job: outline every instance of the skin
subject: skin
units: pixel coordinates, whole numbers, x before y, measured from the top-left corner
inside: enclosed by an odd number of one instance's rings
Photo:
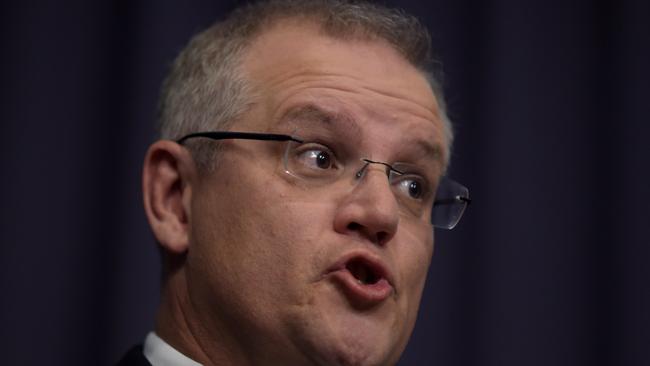
[[[162,302],[157,319],[156,333],[181,352],[202,364],[237,365],[281,364],[286,365],[395,365],[412,332],[433,248],[433,229],[415,225],[402,217],[383,170],[373,166],[360,183],[342,189],[339,185],[308,190],[284,171],[280,159],[282,143],[225,140],[218,166],[211,174],[200,175],[187,149],[171,141],[159,141],[151,146],[144,161],[143,184],[145,207],[154,235],[167,254],[169,272],[163,286]],[[422,156],[420,150],[410,150],[417,140],[425,140],[441,152],[447,150],[438,104],[424,77],[385,42],[362,40],[339,40],[321,34],[314,24],[287,20],[262,33],[252,44],[242,63],[255,93],[255,104],[231,130],[263,132],[292,133],[300,123],[286,117],[288,112],[309,104],[331,113],[346,116],[342,136],[352,139],[365,157],[390,162]],[[354,252],[378,258],[393,275],[393,294],[379,303],[364,307],[351,301],[330,277],[324,275],[329,267],[343,256]],[[447,156],[439,156],[438,171],[443,172]]]

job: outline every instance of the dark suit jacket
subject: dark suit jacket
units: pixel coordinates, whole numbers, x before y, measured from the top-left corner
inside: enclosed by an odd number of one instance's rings
[[[143,349],[142,345],[137,345],[130,349],[117,364],[116,366],[153,366],[149,362],[145,357],[143,353]]]

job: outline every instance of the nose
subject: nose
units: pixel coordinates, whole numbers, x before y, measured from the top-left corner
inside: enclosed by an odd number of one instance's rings
[[[400,218],[398,204],[389,184],[385,168],[380,166],[370,166],[366,164],[355,177],[358,181],[354,188],[343,200],[338,207],[335,216],[334,227],[337,232],[369,241],[377,245],[383,246],[393,238],[397,230]]]

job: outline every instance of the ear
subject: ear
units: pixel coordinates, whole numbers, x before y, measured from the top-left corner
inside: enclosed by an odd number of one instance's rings
[[[187,251],[189,246],[189,227],[192,184],[196,182],[196,167],[189,151],[177,143],[167,140],[160,140],[150,146],[145,157],[142,176],[142,185],[145,211],[151,228],[156,239],[166,251],[177,254],[181,254]]]

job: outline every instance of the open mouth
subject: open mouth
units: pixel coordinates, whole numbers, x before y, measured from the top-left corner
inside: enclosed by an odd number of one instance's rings
[[[383,276],[374,268],[360,258],[354,258],[346,263],[345,267],[352,275],[356,279],[359,284],[365,285],[369,285],[376,284]]]
[[[360,253],[356,252],[343,257],[333,266],[327,272],[328,276],[336,283],[353,306],[357,308],[365,308],[381,303],[395,293],[390,274],[379,258],[376,258],[367,253]]]

